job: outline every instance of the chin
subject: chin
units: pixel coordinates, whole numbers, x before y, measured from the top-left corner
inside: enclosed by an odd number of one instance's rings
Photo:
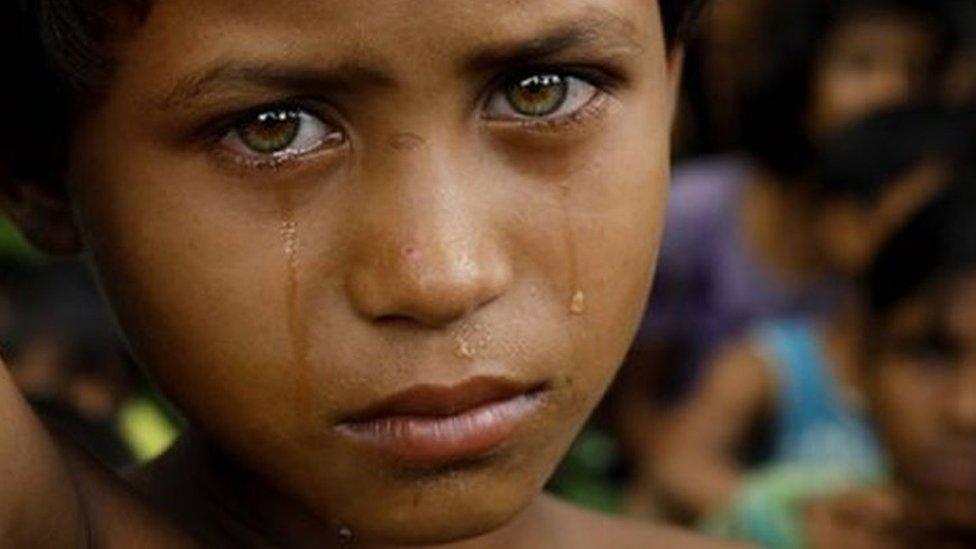
[[[503,527],[520,514],[541,493],[541,483],[517,482],[501,480],[490,484],[474,479],[466,479],[462,472],[453,478],[449,472],[446,478],[419,481],[415,487],[399,490],[376,499],[364,498],[362,511],[348,514],[344,522],[358,539],[366,539],[395,544],[415,545],[447,543],[477,537]]]
[[[976,538],[976,497],[970,495],[968,496],[947,497],[937,506],[938,512],[938,519],[944,529],[956,532],[967,532]]]

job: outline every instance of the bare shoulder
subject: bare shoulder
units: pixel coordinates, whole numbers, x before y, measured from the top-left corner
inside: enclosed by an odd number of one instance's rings
[[[649,522],[611,516],[589,511],[554,499],[550,502],[554,512],[560,516],[560,522],[566,525],[567,547],[578,547],[582,548],[599,547],[646,549],[725,549],[748,546],[710,538],[688,531]]]
[[[703,381],[700,391],[719,401],[760,403],[764,401],[774,393],[773,386],[775,382],[767,353],[758,339],[754,337],[743,337],[720,350],[710,361],[706,369],[708,374]]]

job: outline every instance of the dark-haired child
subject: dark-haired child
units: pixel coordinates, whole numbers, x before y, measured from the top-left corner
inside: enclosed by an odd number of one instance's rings
[[[660,262],[651,303],[620,386],[618,413],[627,453],[636,455],[637,463],[650,464],[653,460],[660,418],[695,385],[705,359],[759,321],[784,314],[828,313],[842,297],[810,244],[808,185],[817,157],[825,142],[849,123],[875,110],[921,101],[940,92],[938,76],[947,47],[941,10],[930,0],[776,0],[760,37],[767,62],[748,97],[741,123],[745,153],[691,161],[676,168]]]
[[[832,547],[964,549],[976,545],[976,315],[976,178],[971,173],[933,204],[921,212],[884,246],[862,286],[869,312],[863,319],[871,337],[865,340],[860,366],[865,397],[878,425],[891,465],[891,479],[877,486],[849,492],[808,505],[806,527],[810,547],[827,549]]]
[[[768,320],[713,359],[701,385],[676,415],[664,436],[657,473],[661,486],[674,504],[699,516],[721,515],[732,531],[768,546],[787,547],[795,542],[795,522],[778,507],[785,494],[807,495],[804,490],[829,491],[846,482],[872,479],[882,466],[874,434],[859,401],[857,367],[863,309],[857,298],[850,295],[833,314],[791,316]],[[967,145],[968,128],[955,113],[938,108],[914,108],[881,113],[854,125],[826,149],[822,167],[809,195],[812,252],[818,254],[840,283],[850,283],[862,275],[878,247],[916,211],[940,192]],[[750,464],[744,457],[751,436],[763,425],[769,425],[767,454]],[[810,472],[829,470],[832,482]]]
[[[2,4],[4,35],[23,39],[4,51],[4,79],[3,206],[35,243],[52,252],[81,253],[91,262],[136,358],[188,418],[190,430],[168,454],[125,483],[46,434],[0,368],[0,547],[174,547],[199,543],[214,547],[378,547],[445,544],[458,547],[684,547],[706,543],[691,535],[589,515],[541,494],[542,486],[615,373],[637,326],[651,278],[667,195],[670,127],[681,68],[683,34],[700,1],[387,0],[35,0]]]

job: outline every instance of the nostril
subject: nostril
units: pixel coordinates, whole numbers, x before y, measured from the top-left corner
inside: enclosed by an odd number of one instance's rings
[[[418,325],[418,321],[415,318],[405,314],[385,314],[372,319],[373,323],[379,326],[394,328],[407,328]]]
[[[418,248],[414,245],[409,244],[402,247],[401,251],[404,257],[408,259],[413,260],[419,259],[420,253]]]
[[[492,242],[476,242],[449,234],[425,239],[414,237],[387,244],[376,253],[366,255],[349,270],[347,288],[354,306],[364,319],[378,325],[394,326],[406,324],[428,327],[443,327],[462,319],[492,302],[505,292],[511,281],[512,270],[507,257]]]

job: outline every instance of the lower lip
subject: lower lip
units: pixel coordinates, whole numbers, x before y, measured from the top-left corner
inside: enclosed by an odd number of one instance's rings
[[[338,426],[339,431],[357,443],[365,445],[402,464],[416,466],[436,466],[481,457],[497,449],[513,436],[517,430],[539,406],[541,396],[537,393],[527,393],[506,400],[493,402],[450,416],[392,416],[359,423],[345,423]]]
[[[945,459],[930,465],[924,473],[929,483],[941,489],[970,493],[976,493],[976,463],[969,456],[965,458]]]

